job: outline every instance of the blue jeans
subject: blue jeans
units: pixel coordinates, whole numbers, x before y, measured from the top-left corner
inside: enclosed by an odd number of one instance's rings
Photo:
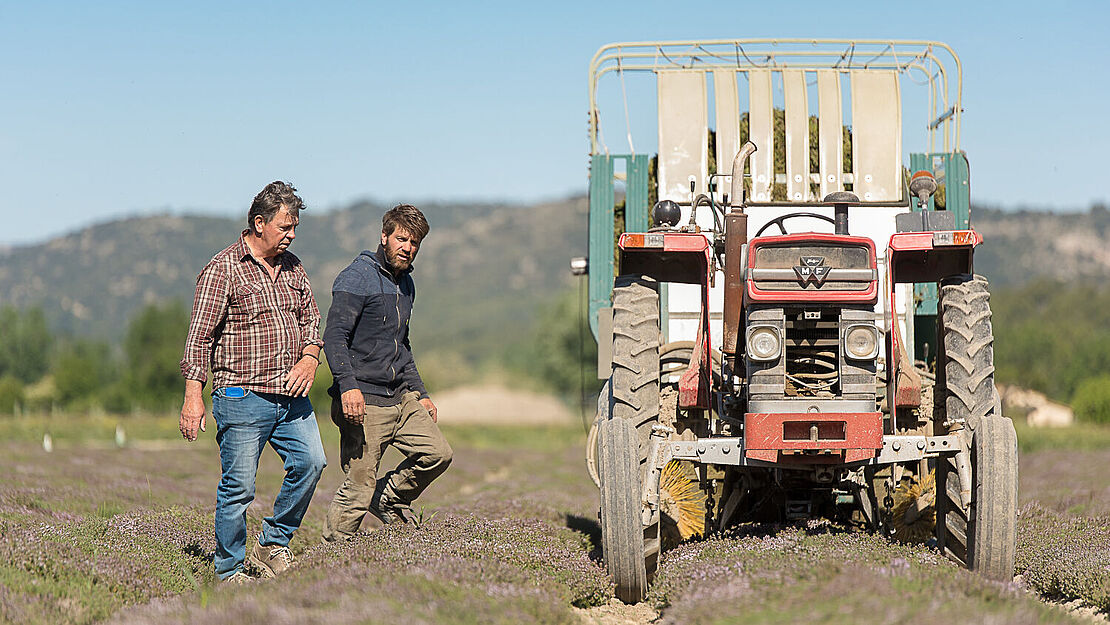
[[[255,496],[255,481],[259,458],[268,442],[283,460],[286,474],[275,502],[272,516],[263,519],[259,544],[288,546],[294,532],[300,525],[326,462],[318,428],[311,404],[307,397],[295,397],[234,389],[230,398],[227,387],[213,391],[213,416],[218,428],[216,438],[220,450],[222,474],[217,491],[215,518],[216,551],[215,570],[220,579],[228,578],[242,567],[246,553],[246,513]]]

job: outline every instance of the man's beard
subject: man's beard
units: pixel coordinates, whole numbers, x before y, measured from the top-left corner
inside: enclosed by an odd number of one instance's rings
[[[400,259],[400,252],[399,250],[391,252],[387,247],[386,252],[386,260],[391,269],[397,271],[403,271],[408,269],[411,265],[411,259],[405,260]]]

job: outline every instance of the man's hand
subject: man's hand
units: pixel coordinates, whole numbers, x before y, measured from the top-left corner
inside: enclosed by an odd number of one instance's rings
[[[346,419],[352,423],[357,424],[363,424],[365,417],[365,401],[362,393],[360,389],[356,388],[341,393],[341,401],[343,414]]]
[[[433,422],[437,422],[437,409],[436,407],[430,398],[423,398],[419,400],[419,401],[423,407],[427,410],[433,421]]]
[[[292,396],[307,396],[312,386],[319,361],[310,356],[302,356],[302,358],[295,364],[287,375],[284,386],[288,394]]]
[[[187,380],[184,400],[180,415],[179,428],[183,437],[189,441],[196,441],[199,431],[206,431],[206,411],[201,392],[203,386],[201,382],[193,380]]]

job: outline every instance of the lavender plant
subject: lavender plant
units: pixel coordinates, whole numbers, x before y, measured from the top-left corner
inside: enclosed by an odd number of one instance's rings
[[[1080,600],[1110,615],[1110,518],[1067,517],[1033,503],[1021,508],[1016,568],[1028,584],[1046,596],[1066,600]]]

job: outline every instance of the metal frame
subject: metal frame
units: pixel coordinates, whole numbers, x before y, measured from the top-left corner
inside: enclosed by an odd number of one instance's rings
[[[936,41],[897,40],[786,39],[730,39],[695,41],[669,41],[614,43],[601,47],[591,61],[589,72],[589,122],[590,155],[598,154],[600,117],[596,97],[600,78],[610,72],[654,72],[671,69],[733,69],[739,71],[797,69],[807,71],[830,69],[846,72],[853,69],[892,69],[911,77],[917,72],[929,85],[931,121],[927,126],[930,136],[930,152],[941,151],[947,153],[959,151],[962,110],[962,68],[959,58],[949,45]],[[937,150],[938,133],[943,145]]]

